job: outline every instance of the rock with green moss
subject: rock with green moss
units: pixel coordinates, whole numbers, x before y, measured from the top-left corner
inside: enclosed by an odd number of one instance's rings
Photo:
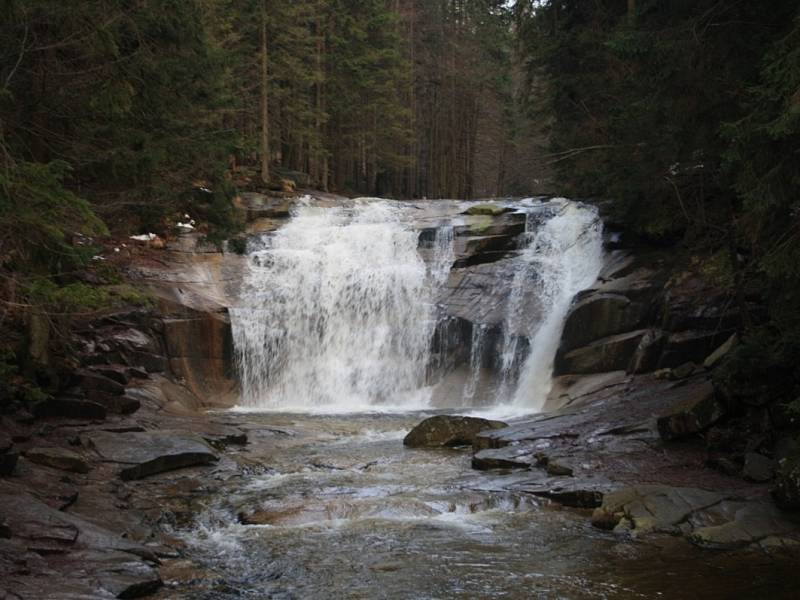
[[[451,447],[472,445],[478,433],[484,430],[505,428],[508,424],[498,421],[494,421],[472,417],[439,415],[425,420],[415,427],[404,439],[404,445],[417,448],[422,447]]]
[[[484,204],[479,204],[469,207],[463,214],[475,216],[498,216],[508,211],[510,209],[493,204],[486,203]]]

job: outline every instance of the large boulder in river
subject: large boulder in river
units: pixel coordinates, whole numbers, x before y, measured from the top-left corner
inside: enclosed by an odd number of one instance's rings
[[[439,415],[425,420],[412,429],[404,439],[404,445],[413,448],[451,447],[471,445],[478,433],[491,429],[500,429],[508,426],[504,422],[472,417]]]

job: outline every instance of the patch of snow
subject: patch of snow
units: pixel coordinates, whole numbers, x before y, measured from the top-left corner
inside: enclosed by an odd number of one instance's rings
[[[156,239],[157,235],[153,233],[144,234],[131,236],[129,238],[138,241],[152,241]]]

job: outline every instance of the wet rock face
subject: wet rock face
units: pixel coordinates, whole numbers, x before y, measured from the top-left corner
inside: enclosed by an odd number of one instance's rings
[[[648,318],[649,306],[642,302],[635,302],[622,294],[606,293],[597,293],[577,302],[572,309],[565,325],[561,345],[562,351],[566,352],[588,344],[596,340],[618,334],[635,330],[644,324]]]
[[[0,542],[0,571],[3,583],[8,582],[16,594],[8,597],[37,598],[136,598],[152,593],[163,584],[155,567],[157,559],[154,553],[146,547],[127,540],[118,534],[88,521],[82,517],[55,509],[26,493],[10,493],[0,490],[0,514],[9,515],[5,528],[7,535]],[[57,570],[48,564],[47,559],[57,557]]]
[[[508,424],[501,422],[471,417],[439,415],[425,420],[415,427],[404,439],[404,446],[415,448],[453,447],[472,445],[478,433],[487,430],[504,428]]]
[[[560,357],[558,361],[557,373],[587,374],[617,371],[627,369],[638,347],[647,333],[645,329],[604,338],[588,345],[571,351]]]

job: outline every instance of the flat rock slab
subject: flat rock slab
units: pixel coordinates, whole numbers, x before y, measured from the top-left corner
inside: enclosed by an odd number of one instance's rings
[[[606,495],[600,508],[596,509],[591,521],[598,527],[636,535],[654,532],[685,535],[694,544],[705,547],[728,549],[756,545],[768,539],[770,544],[788,546],[800,540],[800,518],[783,512],[770,503],[762,500],[741,500],[730,495],[694,488],[664,486],[660,485],[641,485],[621,489]]]
[[[472,417],[439,415],[425,420],[412,429],[404,439],[404,445],[415,448],[452,447],[473,445],[476,436],[482,431],[507,427],[507,423]]]
[[[112,433],[102,432],[93,435],[89,438],[90,444],[105,461],[120,464],[124,467],[119,473],[120,477],[125,480],[139,479],[152,475],[182,468],[199,465],[205,465],[218,460],[218,456],[202,438],[194,434],[180,431],[151,431],[147,432]]]
[[[84,474],[89,472],[89,465],[80,455],[73,451],[63,448],[48,447],[44,448],[34,448],[29,450],[25,453],[25,457],[32,462],[42,465],[65,471]]]
[[[528,469],[538,462],[535,453],[536,452],[525,446],[516,447],[510,446],[505,448],[493,449],[486,449],[475,453],[472,459],[472,468],[479,470],[508,469]]]
[[[586,477],[582,478],[562,477],[551,477],[541,474],[535,478],[518,483],[513,486],[514,490],[546,498],[563,505],[578,508],[595,508],[601,505],[605,495],[614,489],[614,483],[603,477]]]
[[[692,514],[720,503],[726,497],[722,494],[693,488],[685,488],[656,485],[640,485],[621,489],[606,495],[601,506],[595,513],[593,520],[595,524],[626,520],[637,533],[661,532],[668,533],[679,533],[678,526],[686,521]],[[608,516],[614,516],[613,521]]]
[[[694,530],[689,536],[689,540],[700,546],[727,549],[741,547],[760,542],[768,538],[787,536],[791,538],[798,538],[798,521],[790,519],[787,515],[768,502],[755,502],[725,501],[706,511],[697,517]]]
[[[152,552],[144,547],[126,540],[120,535],[93,524],[76,515],[54,509],[33,496],[22,493],[8,493],[4,491],[0,493],[0,513],[5,516],[9,533],[12,539],[20,541],[28,550],[44,554],[62,553],[78,549],[89,549],[101,552],[117,551],[155,562],[156,558]]]

